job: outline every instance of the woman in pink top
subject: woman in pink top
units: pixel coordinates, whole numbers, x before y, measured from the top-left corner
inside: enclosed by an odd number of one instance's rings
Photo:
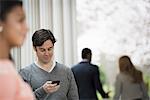
[[[11,58],[10,53],[11,48],[15,47],[19,47],[22,45],[26,35],[28,29],[27,28],[25,21],[25,14],[22,6],[22,2],[18,0],[0,0],[0,100],[34,100],[34,96],[29,86],[25,83],[23,81],[15,69],[14,64]]]

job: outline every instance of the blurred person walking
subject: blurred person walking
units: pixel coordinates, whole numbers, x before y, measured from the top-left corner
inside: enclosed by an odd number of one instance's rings
[[[100,75],[98,66],[91,63],[92,53],[91,49],[87,48],[84,48],[82,51],[82,61],[72,67],[72,70],[74,74],[76,82],[77,82],[77,84],[79,95],[79,99],[82,100],[98,100],[96,92],[97,90],[101,95],[104,99],[109,98],[108,93],[110,92],[106,93],[103,89],[102,84],[100,80]]]
[[[142,72],[136,69],[134,65],[132,63],[129,57],[125,55],[121,57],[120,56],[119,63],[119,67],[120,73],[117,75],[115,85],[115,94],[113,98],[113,100],[121,100],[119,99],[124,100],[149,100],[148,94],[146,88],[146,87],[143,80]]]

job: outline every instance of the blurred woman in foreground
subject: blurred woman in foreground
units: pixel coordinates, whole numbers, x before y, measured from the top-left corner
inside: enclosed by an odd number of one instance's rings
[[[34,100],[34,97],[32,92],[29,86],[25,83],[23,81],[19,75],[16,71],[14,66],[15,66],[12,60],[10,53],[11,49],[15,47],[19,47],[22,45],[26,35],[28,29],[27,28],[25,21],[25,14],[22,6],[22,2],[18,0],[0,0],[0,100]]]

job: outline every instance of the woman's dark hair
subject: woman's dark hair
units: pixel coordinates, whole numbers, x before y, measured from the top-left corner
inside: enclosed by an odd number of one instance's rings
[[[38,46],[42,46],[45,41],[50,40],[52,41],[53,45],[55,45],[53,44],[57,41],[56,40],[54,36],[50,30],[42,29],[36,31],[35,32],[32,37],[33,46],[35,47]]]
[[[123,72],[129,75],[133,78],[133,82],[136,83],[141,83],[139,82],[143,81],[143,76],[141,71],[137,70],[133,64],[128,56],[124,55],[125,56],[120,57],[119,62],[119,66],[120,72]]]
[[[0,0],[0,21],[4,21],[7,17],[7,15],[14,7],[18,6],[22,6],[22,1],[20,0]]]

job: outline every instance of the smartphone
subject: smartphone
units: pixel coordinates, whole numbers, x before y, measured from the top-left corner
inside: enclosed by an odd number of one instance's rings
[[[58,80],[56,81],[52,81],[51,85],[52,84],[56,84],[59,85],[60,83],[60,81]]]

